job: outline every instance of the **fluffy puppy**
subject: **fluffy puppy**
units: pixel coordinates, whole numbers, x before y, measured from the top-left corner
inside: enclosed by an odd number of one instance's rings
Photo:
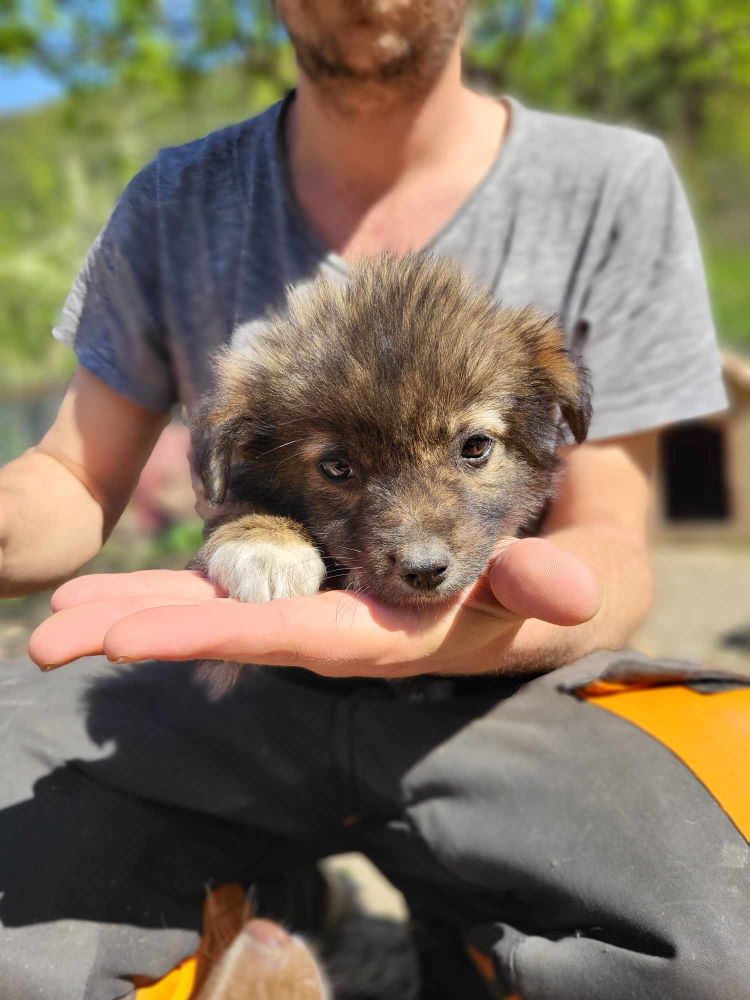
[[[193,424],[194,453],[209,504],[218,509],[195,563],[209,578],[239,600],[255,602],[314,593],[322,586],[345,586],[386,603],[413,606],[450,601],[481,575],[498,543],[532,528],[554,489],[558,450],[566,423],[578,443],[586,437],[591,412],[588,379],[583,367],[568,353],[560,323],[532,309],[503,309],[453,261],[424,254],[386,255],[354,265],[341,285],[323,280],[290,292],[285,313],[270,317],[262,333],[218,356],[215,387],[200,409]]]

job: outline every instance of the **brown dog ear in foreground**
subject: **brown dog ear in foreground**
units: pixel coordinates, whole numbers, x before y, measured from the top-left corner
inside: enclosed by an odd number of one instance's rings
[[[200,974],[196,980],[195,1000],[330,1000],[331,995],[322,970],[312,952],[302,939],[288,934],[281,926],[271,921],[253,917],[245,894],[240,886],[227,886],[210,893],[204,908],[204,933],[198,955]]]
[[[209,892],[204,907],[204,931],[196,954],[160,981],[136,989],[136,1000],[331,1000],[332,994],[324,974],[312,951],[302,939],[289,934],[279,925],[271,921],[254,917],[245,889],[232,883]],[[140,976],[134,980],[139,986]]]

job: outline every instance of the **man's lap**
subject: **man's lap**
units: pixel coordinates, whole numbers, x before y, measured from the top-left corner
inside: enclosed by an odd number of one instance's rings
[[[467,940],[479,941],[494,958],[508,992],[538,1000],[598,1000],[605,996],[659,997],[685,995],[742,998],[750,995],[750,962],[737,942],[750,933],[750,849],[744,836],[711,793],[668,747],[616,714],[567,690],[618,659],[614,654],[601,654],[530,682],[509,698],[472,697],[435,704],[376,705],[357,720],[356,765],[362,788],[378,802],[400,795],[401,810],[392,823],[403,850],[395,852],[378,830],[364,837],[364,845],[425,918],[457,925]],[[714,737],[727,742],[727,760],[742,769],[741,745],[731,755],[732,733],[725,729]],[[382,742],[384,731],[408,734],[400,746]],[[697,700],[731,695],[731,687],[718,687],[715,694],[696,694]],[[633,656],[636,668],[650,669],[649,661]],[[746,691],[738,711],[748,718]],[[412,837],[402,836],[405,822]]]
[[[212,704],[182,664],[146,664],[118,669],[97,658],[42,677],[27,661],[6,665],[1,691],[5,702],[5,785],[0,802],[0,839],[6,868],[0,912],[10,948],[33,949],[44,966],[40,934],[53,952],[69,936],[82,939],[100,925],[84,991],[73,995],[111,1000],[113,983],[128,972],[158,972],[193,943],[206,884],[252,879],[301,860],[344,849],[363,849],[401,887],[421,914],[482,940],[514,988],[522,984],[529,997],[546,997],[545,976],[565,976],[565,964],[587,963],[596,997],[598,968],[648,978],[655,963],[714,953],[729,996],[738,975],[725,960],[725,929],[750,928],[750,854],[743,837],[699,781],[666,749],[629,723],[558,689],[559,672],[523,685],[455,693],[447,681],[398,690],[384,684],[296,684],[282,671],[257,671],[229,698]],[[9,1000],[30,994],[3,989]],[[101,984],[90,977],[98,960]]]

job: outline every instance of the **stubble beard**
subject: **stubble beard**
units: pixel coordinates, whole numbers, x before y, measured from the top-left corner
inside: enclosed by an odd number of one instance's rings
[[[282,0],[279,4],[295,49],[300,69],[329,105],[344,114],[356,114],[365,111],[387,113],[390,109],[419,102],[444,70],[461,32],[466,0],[329,0],[328,7],[346,4],[346,14],[339,19],[318,17],[312,7],[321,6],[321,0]]]

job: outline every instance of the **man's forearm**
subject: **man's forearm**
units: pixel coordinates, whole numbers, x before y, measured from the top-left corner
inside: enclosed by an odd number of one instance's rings
[[[77,369],[52,427],[37,446],[0,470],[0,596],[14,596],[46,588],[72,575],[95,555],[121,515],[137,481],[140,472],[166,422],[166,415],[145,409],[123,397],[84,368]]]
[[[98,552],[104,538],[104,516],[101,507],[78,478],[55,458],[32,449],[0,470],[0,597],[18,596],[52,586],[72,575]]]
[[[653,585],[650,556],[646,540],[637,533],[616,527],[588,525],[560,529],[545,535],[548,540],[581,559],[594,573],[600,585],[601,603],[599,610],[590,622],[573,626],[557,626],[533,618],[523,622],[514,636],[504,641],[499,652],[499,667],[504,670],[520,670],[533,668],[562,666],[597,649],[618,649],[627,643],[648,612],[652,601]]]

